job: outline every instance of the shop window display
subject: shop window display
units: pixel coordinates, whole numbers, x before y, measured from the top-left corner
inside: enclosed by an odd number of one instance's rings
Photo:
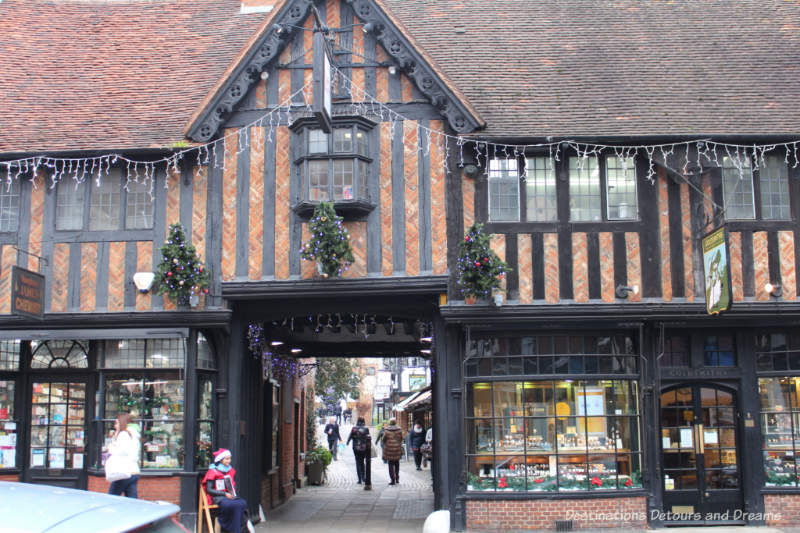
[[[17,426],[15,418],[14,402],[15,388],[15,381],[11,380],[2,380],[0,383],[0,469],[16,467]]]
[[[489,491],[501,490],[532,491],[624,490],[642,487],[637,391],[636,382],[629,380],[582,380],[536,381],[516,381],[474,382],[468,384],[467,393],[468,406],[467,435],[468,490]]]
[[[798,468],[796,457],[800,450],[800,408],[798,394],[800,390],[800,377],[769,377],[759,379],[759,393],[761,405],[761,427],[763,442],[763,451],[765,475],[765,485],[769,487],[800,487],[800,468]]]
[[[103,382],[104,408],[103,427],[105,439],[100,459],[105,462],[107,446],[113,433],[114,421],[119,412],[129,412],[138,425],[142,440],[140,466],[144,469],[173,469],[182,468],[184,461],[183,425],[184,421],[184,382],[180,374],[185,360],[185,344],[183,339],[124,339],[104,341],[100,356],[100,369],[105,369]],[[118,369],[133,369],[122,375]]]

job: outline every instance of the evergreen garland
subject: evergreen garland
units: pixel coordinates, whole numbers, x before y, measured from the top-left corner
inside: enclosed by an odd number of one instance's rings
[[[311,236],[308,242],[304,243],[300,251],[301,259],[310,261],[314,260],[318,263],[321,270],[320,274],[324,277],[339,277],[349,266],[354,261],[349,234],[343,225],[342,218],[336,215],[333,204],[326,202],[321,202],[315,209],[309,224]]]
[[[158,266],[156,276],[157,294],[166,295],[178,305],[188,305],[191,295],[208,294],[209,276],[193,245],[187,243],[184,228],[179,222],[170,226],[169,236],[161,249],[162,261]]]
[[[493,289],[500,288],[502,276],[509,270],[507,264],[498,257],[491,248],[490,241],[490,235],[485,233],[482,224],[474,223],[459,246],[457,269],[457,280],[462,289],[462,293],[468,296],[487,298],[491,295]]]

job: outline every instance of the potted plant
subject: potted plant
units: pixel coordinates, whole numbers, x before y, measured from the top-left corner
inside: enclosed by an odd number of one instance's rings
[[[306,452],[305,459],[307,469],[308,483],[314,485],[322,485],[328,466],[331,463],[332,455],[328,449],[322,446],[317,446]]]
[[[457,281],[468,302],[477,298],[488,299],[497,291],[501,289],[502,278],[508,270],[507,264],[499,258],[491,248],[490,235],[485,233],[482,224],[476,222],[470,228],[459,246],[457,266]],[[499,302],[502,306],[502,295]]]

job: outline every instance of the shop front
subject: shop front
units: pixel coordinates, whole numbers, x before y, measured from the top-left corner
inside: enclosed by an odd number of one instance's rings
[[[528,513],[523,527],[532,529],[726,524],[785,525],[798,523],[792,506],[800,502],[800,479],[795,457],[800,443],[800,335],[775,328],[671,328],[657,322],[643,322],[633,327],[590,331],[519,328],[504,334],[493,328],[467,327],[463,360],[464,436],[465,441],[463,497],[467,528],[509,529],[520,526],[514,512]]]
[[[178,328],[155,330],[78,330],[42,332],[5,331],[0,345],[0,479],[86,489],[105,492],[109,486],[104,477],[104,465],[115,419],[123,411],[131,414],[141,433],[139,494],[141,498],[166,500],[179,504],[191,496],[182,494],[185,479],[194,479],[195,472],[207,465],[215,435],[215,404],[216,358],[212,344],[202,331]]]

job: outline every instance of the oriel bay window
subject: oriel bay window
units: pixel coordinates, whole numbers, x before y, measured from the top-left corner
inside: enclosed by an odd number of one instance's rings
[[[337,119],[334,123],[331,133],[326,133],[312,122],[302,119],[296,122],[294,126],[300,148],[300,156],[294,161],[300,175],[301,187],[301,196],[294,209],[302,216],[308,216],[319,202],[333,202],[338,213],[356,215],[365,214],[374,208],[368,193],[368,183],[371,164],[373,160],[370,148],[369,136],[374,124],[358,117],[346,120]]]
[[[469,341],[465,368],[466,390],[467,489],[471,491],[549,491],[629,490],[642,487],[641,458],[636,354],[632,337],[625,335],[597,336],[566,336],[539,335],[520,337],[486,338]]]

